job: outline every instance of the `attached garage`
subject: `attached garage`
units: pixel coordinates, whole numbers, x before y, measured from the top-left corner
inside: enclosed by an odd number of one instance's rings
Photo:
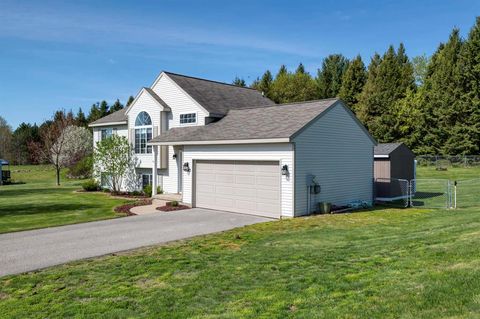
[[[341,100],[334,99],[232,110],[219,121],[202,126],[172,128],[148,142],[155,147],[169,145],[178,150],[181,160],[179,168],[183,202],[197,207],[278,218],[307,215],[316,211],[320,202],[328,202],[335,205],[344,205],[361,202],[370,205],[373,200],[373,148],[376,142]]]
[[[194,166],[194,174],[193,205],[198,207],[222,210],[241,213],[260,215],[269,217],[278,218],[281,216],[281,190],[280,183],[281,177],[280,173],[279,162],[269,161],[195,161]]]

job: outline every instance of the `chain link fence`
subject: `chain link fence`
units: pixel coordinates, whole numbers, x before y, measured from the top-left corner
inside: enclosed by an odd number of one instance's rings
[[[480,155],[421,155],[416,157],[417,165],[430,167],[432,166],[441,169],[451,167],[471,167],[480,166]]]
[[[450,181],[443,179],[415,179],[410,182],[410,206],[414,207],[437,208],[448,208],[451,206],[451,202]]]
[[[429,208],[463,208],[480,207],[480,178],[474,179],[453,181],[446,179],[414,179],[410,181],[392,178],[376,178],[374,185],[375,202],[380,205],[401,208],[406,207]]]
[[[389,178],[376,178],[375,181],[374,186],[376,202],[378,204],[386,206],[401,207],[408,207],[409,203],[409,184],[408,180],[403,179]]]

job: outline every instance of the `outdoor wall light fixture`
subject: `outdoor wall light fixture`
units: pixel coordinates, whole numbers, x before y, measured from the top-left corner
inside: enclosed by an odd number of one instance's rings
[[[288,169],[288,165],[284,164],[286,165],[283,165],[281,170],[281,174],[287,176],[289,173]]]
[[[177,158],[177,154],[173,154],[172,158],[175,159]]]
[[[186,161],[183,165],[183,171],[188,172],[190,172],[190,169],[188,161],[187,163]]]

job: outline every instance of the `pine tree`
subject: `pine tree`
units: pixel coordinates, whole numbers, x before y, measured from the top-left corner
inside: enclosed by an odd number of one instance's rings
[[[79,108],[79,109],[76,116],[75,121],[76,125],[80,126],[81,127],[86,127],[88,126],[88,122],[82,109],[83,108]]]
[[[337,97],[339,93],[342,83],[343,76],[347,68],[349,63],[347,58],[340,54],[333,54],[324,59],[322,64],[322,68],[318,70],[316,79],[318,88],[318,98],[330,98]]]
[[[304,66],[302,63],[300,63],[297,68],[296,71],[297,74],[302,74],[306,73]]]
[[[100,102],[99,110],[101,115],[101,117],[103,117],[109,114],[109,108],[108,103],[104,100]]]
[[[269,93],[269,97],[277,103],[284,103],[304,101],[314,99],[316,95],[316,88],[314,80],[309,73],[302,72],[301,68],[294,73],[289,72],[283,64],[272,83],[270,92]]]
[[[425,94],[421,120],[423,124],[421,130],[422,141],[417,152],[424,154],[434,154],[456,152],[450,147],[446,147],[447,141],[458,141],[458,137],[453,137],[452,133],[459,134],[463,131],[459,129],[452,129],[458,121],[462,121],[460,110],[460,100],[462,96],[460,81],[460,71],[458,62],[463,43],[458,29],[454,29],[451,34],[447,43],[441,44],[437,50],[433,55],[428,66],[424,85],[425,89],[423,94]]]
[[[133,101],[136,99],[132,96],[129,96],[128,101],[127,99],[126,107],[129,107]]]
[[[88,122],[90,123],[97,120],[102,117],[102,115],[99,108],[99,102],[92,104],[88,117]]]
[[[356,111],[357,107],[358,100],[361,93],[365,84],[367,78],[367,74],[365,66],[362,60],[360,55],[359,55],[350,62],[344,75],[342,81],[342,85],[339,93],[339,97],[354,111]]]
[[[251,87],[256,89],[264,94],[265,96],[270,98],[270,90],[272,85],[273,79],[271,72],[268,70],[262,75],[261,79],[258,79],[252,83]]]
[[[238,86],[242,87],[246,87],[246,83],[244,79],[240,78],[238,76],[233,80],[232,84]]]
[[[480,17],[476,17],[476,23],[472,28],[462,48],[459,63],[460,71],[460,84],[462,91],[461,104],[459,108],[454,131],[452,135],[458,137],[447,140],[446,146],[446,150],[454,154],[478,154],[480,147]]]
[[[391,45],[383,56],[379,65],[373,68],[375,73],[368,79],[360,98],[359,107],[359,114],[366,125],[374,137],[381,142],[390,142],[395,141],[400,137],[400,133],[396,130],[397,118],[395,111],[395,105],[397,101],[405,97],[408,90],[415,90],[414,82],[413,69],[406,54],[403,45],[400,45],[397,53]]]
[[[120,110],[124,108],[123,104],[121,104],[119,99],[118,98],[110,108],[110,113],[112,113]]]

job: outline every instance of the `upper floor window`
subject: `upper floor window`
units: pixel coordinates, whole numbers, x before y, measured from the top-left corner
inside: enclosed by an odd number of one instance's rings
[[[150,117],[149,114],[143,111],[138,114],[138,115],[135,122],[135,126],[143,126],[152,125],[152,122]]]
[[[135,153],[139,154],[152,153],[152,147],[147,145],[147,141],[152,140],[152,122],[149,114],[145,112],[140,112],[135,121],[135,141],[134,145]]]
[[[113,129],[111,128],[104,128],[106,129],[101,129],[101,140],[103,140],[111,136],[112,136],[113,132]]]
[[[196,123],[196,113],[187,113],[185,114],[180,114],[180,124]]]

